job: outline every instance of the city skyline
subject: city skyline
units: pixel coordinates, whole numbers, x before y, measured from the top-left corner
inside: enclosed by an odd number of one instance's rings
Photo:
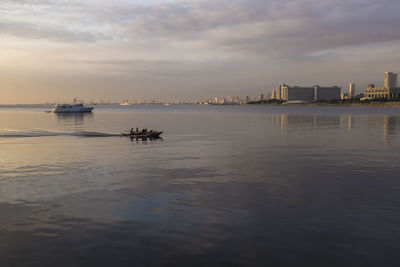
[[[286,101],[288,101],[288,88],[299,90],[310,90],[315,91],[319,88],[330,91],[333,89],[338,92],[327,94],[331,94],[326,100],[340,100],[355,98],[359,99],[363,97],[365,92],[367,98],[372,97],[368,94],[371,89],[378,89],[378,99],[381,90],[389,90],[389,88],[396,90],[396,94],[398,94],[397,90],[399,90],[397,79],[398,73],[390,72],[385,72],[384,74],[383,87],[375,88],[375,83],[368,83],[367,87],[357,90],[355,81],[349,83],[347,88],[338,87],[337,85],[327,87],[316,85],[309,87],[297,86],[299,85],[291,86],[284,83],[279,84],[278,88],[268,91],[261,90],[258,96],[250,95],[242,95],[208,96],[198,99],[186,100],[168,100],[156,98],[134,98],[133,101],[125,97],[120,101],[111,101],[111,98],[96,98],[84,99],[74,98],[72,102],[96,104],[119,104],[123,105],[138,104],[245,104],[252,102],[275,99]],[[50,101],[34,103],[16,103],[17,105],[32,104],[46,105],[51,104],[62,104],[71,103],[71,100],[58,100],[52,102]],[[316,92],[313,92],[314,96],[307,100],[301,99],[307,102],[319,101],[316,97]]]
[[[369,82],[383,87],[382,72],[388,71],[399,72],[400,19],[396,11],[400,9],[400,2],[387,0],[382,1],[370,0],[361,2],[354,0],[339,3],[330,0],[270,1],[248,0],[224,1],[220,0],[152,1],[113,1],[91,0],[83,2],[42,0],[32,1],[7,1],[0,2],[0,54],[3,60],[0,64],[0,104],[22,104],[70,101],[75,97],[86,99],[108,99],[112,102],[119,102],[123,99],[158,99],[165,102],[184,101],[194,101],[215,96],[258,96],[261,92],[265,95],[282,82],[301,86],[313,84],[334,85],[347,88],[350,82],[356,82],[356,93],[362,93]]]

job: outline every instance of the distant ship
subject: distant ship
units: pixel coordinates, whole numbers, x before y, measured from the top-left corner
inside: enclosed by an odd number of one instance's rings
[[[56,105],[54,109],[52,111],[55,113],[87,113],[92,112],[92,111],[94,107],[86,106],[85,106],[81,103],[77,103],[76,99],[74,99],[74,104],[68,104]]]
[[[85,106],[82,104],[64,104],[60,105],[56,105],[54,109],[53,110],[54,113],[85,113],[92,112],[93,108],[94,107],[89,107]]]
[[[129,100],[124,99],[126,100],[124,100],[119,104],[122,106],[127,106],[131,104],[127,101]]]

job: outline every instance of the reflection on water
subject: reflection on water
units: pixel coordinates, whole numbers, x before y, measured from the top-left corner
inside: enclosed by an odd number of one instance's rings
[[[130,139],[132,143],[137,143],[138,145],[140,140],[144,145],[147,141],[153,142],[154,141],[161,141],[165,140],[161,137],[135,137],[132,136],[128,138]]]
[[[348,127],[348,131],[351,132],[353,129],[353,124],[352,115],[349,115],[347,116],[348,120],[348,124],[347,122]]]
[[[92,114],[94,113],[57,113],[53,114],[55,115],[57,122],[58,123],[68,125],[82,126],[85,122],[85,120],[92,120],[94,115]]]
[[[307,130],[314,130],[332,128],[339,128],[341,123],[341,115],[319,115],[313,114],[307,115],[301,114],[278,114],[273,116],[273,120],[275,127],[280,127],[283,131],[284,129]]]
[[[396,126],[397,118],[393,116],[384,116],[383,121],[383,137],[386,144],[389,140],[390,142],[390,138],[396,135]]]
[[[386,115],[382,116],[372,115],[365,116],[341,115],[319,115],[315,114],[311,115],[285,114],[277,114],[272,117],[273,126],[281,129],[281,135],[285,133],[286,130],[303,131],[337,129],[344,128],[346,124],[348,132],[352,132],[355,126],[354,124],[358,121],[369,128],[373,127],[373,129],[382,129],[382,140],[386,143],[390,141],[390,138],[396,136],[398,133],[396,125],[399,124],[400,118],[399,116],[390,116]]]
[[[201,107],[197,106],[161,107],[140,107],[97,109],[97,114],[47,114],[43,112],[9,110],[0,112],[0,230],[0,266],[269,266],[396,266],[400,244],[399,226],[400,222],[400,170],[398,162],[400,155],[400,139],[399,118],[394,112],[379,114],[368,109],[337,109],[285,107]],[[165,130],[164,140],[134,140],[118,135],[134,127]]]

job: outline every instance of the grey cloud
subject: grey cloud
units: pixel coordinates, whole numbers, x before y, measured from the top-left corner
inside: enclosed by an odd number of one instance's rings
[[[70,31],[53,27],[39,27],[35,24],[31,24],[18,22],[10,22],[0,21],[0,35],[10,35],[24,38],[33,39],[50,39],[55,41],[64,42],[93,42],[96,40],[96,36],[88,32],[84,32]]]
[[[131,17],[130,26],[126,28],[126,33],[133,37],[139,35],[148,38],[164,38],[168,40],[200,40],[212,46],[228,49],[235,49],[247,52],[266,53],[310,53],[317,50],[396,40],[400,40],[400,17],[397,13],[400,8],[400,2],[391,0],[352,0],[339,2],[332,0],[319,1],[315,0],[264,1],[256,0],[215,0],[211,1],[186,1],[161,5],[145,9],[141,8],[139,13],[134,8],[125,12],[125,21],[129,21],[129,13]]]
[[[0,3],[0,35],[7,35],[19,37],[27,39],[46,39],[59,42],[93,42],[102,37],[101,33],[70,27],[73,20],[78,20],[79,16],[88,17],[84,13],[80,13],[81,5],[75,6],[74,1],[68,1],[62,0],[58,1],[50,0],[17,0],[9,1],[5,0]]]
[[[268,57],[285,55],[290,56],[311,55],[317,51],[347,46],[351,46],[388,41],[400,40],[400,17],[398,13],[400,2],[396,0],[350,0],[344,1],[328,0],[185,0],[169,3],[159,4],[147,7],[131,4],[125,1],[96,1],[98,2],[39,0],[30,1],[24,0],[4,1],[14,8],[30,6],[42,7],[41,15],[58,10],[53,18],[59,16],[60,22],[66,13],[74,13],[73,17],[68,19],[85,27],[80,31],[73,31],[66,25],[50,23],[36,26],[35,21],[24,20],[19,18],[14,21],[5,21],[0,18],[0,28],[3,33],[30,38],[46,38],[58,41],[82,41],[89,42],[101,39],[111,39],[147,43],[151,47],[158,42],[167,45],[171,42],[197,41],[204,43],[206,49],[219,49],[234,53],[250,53]]]
[[[79,64],[87,65],[91,68],[95,68],[97,67],[107,73],[113,75],[113,74],[125,76],[136,75],[144,75],[152,77],[173,77],[185,75],[206,75],[204,74],[212,75],[217,71],[226,70],[228,65],[235,66],[230,62],[200,62],[188,60],[151,60],[117,59],[111,59],[107,60],[66,60],[65,63],[74,65]]]

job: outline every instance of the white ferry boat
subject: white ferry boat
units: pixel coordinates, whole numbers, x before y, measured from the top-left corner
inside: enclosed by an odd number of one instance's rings
[[[74,104],[68,104],[56,105],[54,109],[53,110],[54,113],[87,113],[92,112],[93,108],[93,107],[84,106],[84,105],[80,103],[76,103]]]

